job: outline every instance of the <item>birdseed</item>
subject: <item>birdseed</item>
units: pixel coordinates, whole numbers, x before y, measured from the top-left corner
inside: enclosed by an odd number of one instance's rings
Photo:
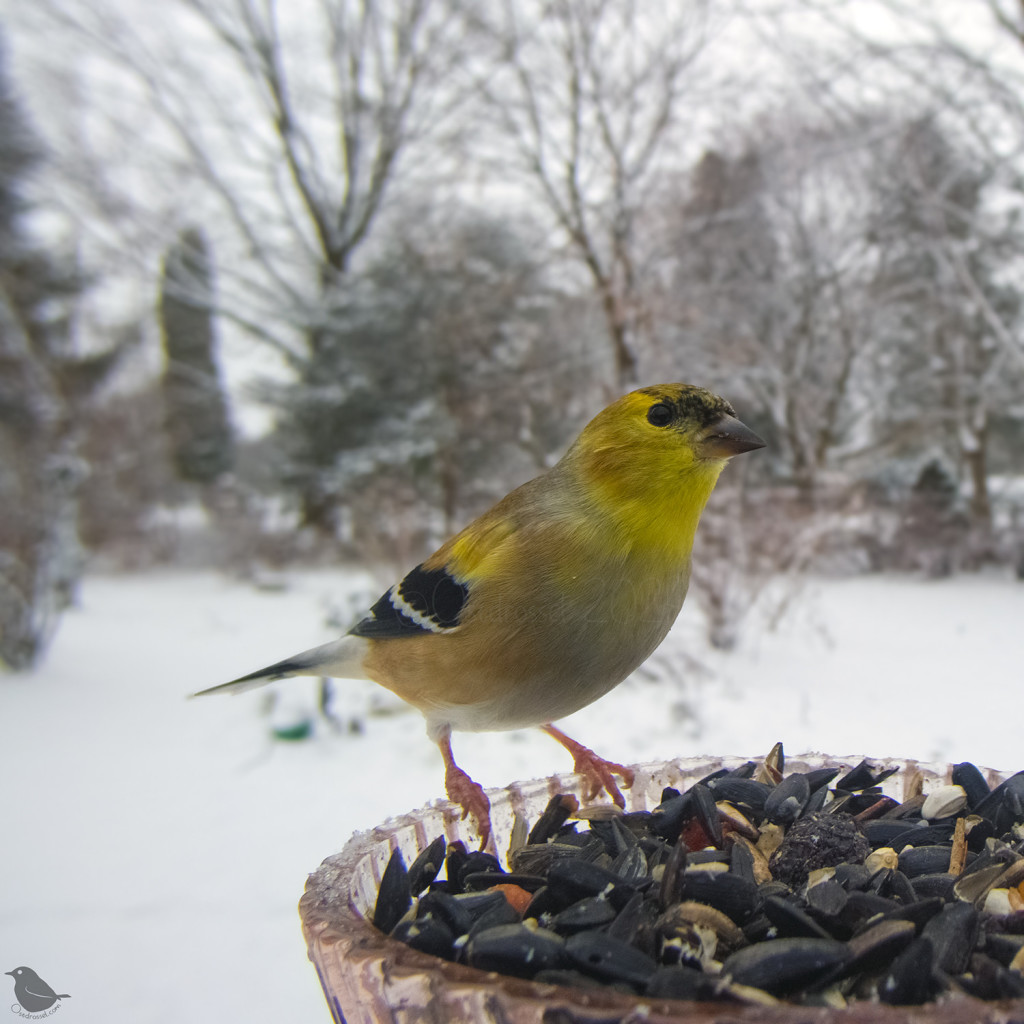
[[[397,849],[384,872],[373,915],[375,925],[419,951],[488,971],[572,987],[604,986],[649,998],[838,1007],[865,1000],[915,1006],[960,993],[987,1000],[1024,998],[1024,771],[992,789],[974,764],[955,765],[951,785],[898,803],[879,788],[889,774],[864,761],[841,777],[839,767],[785,775],[780,745],[766,759],[717,771],[684,791],[666,788],[654,810],[630,813],[580,808],[572,795],[558,794],[501,865],[495,857],[436,837],[407,870]]]

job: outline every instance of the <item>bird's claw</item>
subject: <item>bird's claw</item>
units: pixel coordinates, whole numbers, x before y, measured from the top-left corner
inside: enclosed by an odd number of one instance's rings
[[[604,759],[584,747],[581,753],[574,754],[574,771],[586,779],[588,786],[585,797],[589,801],[595,799],[602,789],[607,793],[618,807],[625,809],[625,799],[613,776],[617,775],[621,777],[625,788],[631,788],[636,774],[629,768]]]
[[[446,767],[445,780],[446,791],[449,799],[462,807],[462,820],[471,817],[475,823],[480,836],[480,849],[484,850],[491,841],[490,802],[482,787],[477,783],[463,770],[453,764]]]
[[[625,809],[625,800],[613,777],[617,775],[621,777],[626,788],[630,788],[634,781],[635,774],[632,769],[599,757],[594,751],[568,736],[550,723],[541,727],[545,732],[565,747],[573,757],[574,771],[586,780],[588,787],[585,793],[585,799],[591,801],[604,789],[618,807]]]

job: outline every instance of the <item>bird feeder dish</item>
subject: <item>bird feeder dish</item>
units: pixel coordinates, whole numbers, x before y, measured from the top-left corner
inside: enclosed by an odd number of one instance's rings
[[[309,956],[316,969],[333,1019],[340,1024],[375,1024],[422,1021],[463,1021],[525,1024],[625,1022],[711,1024],[913,1024],[987,1024],[1024,1019],[1024,999],[992,1002],[966,997],[914,1006],[893,1006],[867,1001],[853,1002],[847,1008],[810,1007],[781,1003],[775,1006],[655,999],[606,988],[572,988],[500,975],[421,953],[375,929],[371,921],[380,881],[393,849],[399,849],[408,864],[438,835],[475,847],[480,839],[471,820],[462,820],[457,805],[439,802],[354,836],[339,854],[327,858],[309,878],[299,908]],[[507,853],[515,814],[535,822],[553,795],[567,792],[579,797],[584,783],[580,776],[568,775],[516,784],[489,792],[494,840],[500,856]],[[719,768],[731,769],[743,763],[741,758],[692,758],[637,766],[634,784],[627,794],[627,811],[646,811],[658,805],[665,786],[684,790]],[[948,783],[953,766],[872,758],[873,766],[900,769],[882,784],[884,793],[901,802],[905,780],[914,769],[922,775],[927,790]],[[786,760],[787,773],[831,766],[853,766],[861,759],[808,755]],[[995,783],[1004,777],[990,772]]]

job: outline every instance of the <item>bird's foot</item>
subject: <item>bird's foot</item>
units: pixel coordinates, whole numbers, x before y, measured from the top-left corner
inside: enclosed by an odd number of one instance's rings
[[[446,766],[445,781],[446,790],[449,800],[460,805],[463,811],[462,818],[471,817],[476,824],[480,837],[480,849],[484,850],[488,846],[491,837],[490,802],[482,787],[477,783],[464,771],[453,763]]]
[[[625,808],[625,800],[613,776],[618,775],[626,788],[630,788],[634,780],[634,772],[629,768],[602,758],[589,748],[572,739],[552,725],[548,724],[540,728],[566,748],[574,759],[574,771],[586,779],[588,786],[585,796],[586,800],[593,800],[602,790],[606,791],[616,805]]]
[[[475,823],[480,837],[480,850],[482,851],[492,844],[489,800],[481,786],[456,764],[451,747],[449,729],[445,728],[435,737],[442,755],[445,767],[445,783],[447,796],[452,802],[460,805],[463,811],[462,818],[471,817]]]

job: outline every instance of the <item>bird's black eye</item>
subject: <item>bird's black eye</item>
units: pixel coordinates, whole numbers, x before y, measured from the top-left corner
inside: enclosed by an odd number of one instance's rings
[[[671,408],[667,405],[663,403],[656,403],[650,407],[647,413],[648,422],[657,427],[664,427],[673,421],[673,413]]]

